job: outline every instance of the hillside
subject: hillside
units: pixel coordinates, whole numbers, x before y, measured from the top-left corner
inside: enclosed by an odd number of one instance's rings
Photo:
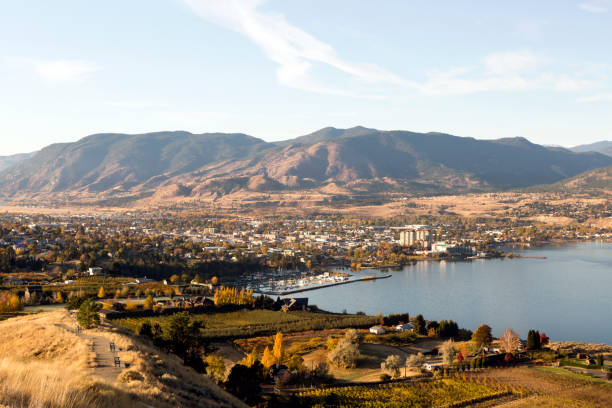
[[[0,171],[1,171],[12,166],[29,158],[33,156],[36,153],[26,153],[22,154],[18,154],[7,156],[0,156]]]
[[[612,156],[612,141],[601,141],[596,143],[581,145],[569,149],[575,152],[596,152],[610,156]]]
[[[0,188],[5,197],[22,198],[46,194],[69,193],[101,197],[119,194],[136,194],[143,197],[153,194],[158,198],[222,195],[238,191],[274,191],[332,187],[358,192],[422,192],[489,191],[553,183],[595,168],[612,165],[612,158],[598,153],[575,153],[565,149],[540,146],[522,138],[482,140],[439,133],[418,133],[403,131],[386,131],[358,127],[350,129],[325,128],[311,134],[282,142],[271,143],[243,134],[193,134],[186,132],[161,132],[136,135],[100,134],[89,136],[77,142],[47,146],[34,156],[0,173]]]
[[[551,186],[551,190],[571,190],[575,191],[596,190],[602,190],[612,192],[612,166],[607,166],[609,167],[600,168],[588,171],[568,179],[556,183]]]
[[[103,408],[120,407],[241,407],[246,406],[203,376],[183,365],[176,356],[164,354],[133,336],[122,334],[109,327],[85,331],[79,334],[74,333],[75,320],[66,310],[13,318],[0,322],[0,406],[21,407]],[[121,361],[131,363],[129,368],[115,368],[109,349],[110,340],[116,344]]]

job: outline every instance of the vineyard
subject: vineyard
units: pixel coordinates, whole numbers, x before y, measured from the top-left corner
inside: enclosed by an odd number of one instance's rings
[[[220,340],[272,335],[278,332],[286,333],[313,330],[320,330],[353,327],[366,327],[375,323],[378,319],[372,316],[316,313],[302,311],[288,312],[265,310],[243,310],[245,311],[192,315],[204,324],[203,335],[207,340]],[[163,327],[169,320],[169,315],[156,317],[116,319],[115,323],[134,332],[138,331],[143,322],[147,321],[152,324],[158,323]]]
[[[354,407],[369,408],[380,407],[384,400],[384,406],[389,408],[410,407],[453,406],[459,403],[473,401],[505,395],[504,391],[481,384],[466,382],[459,379],[444,378],[430,381],[424,381],[409,383],[403,383],[383,384],[375,387],[365,386],[353,386],[338,388],[319,389],[303,393],[299,395],[302,405],[317,407]]]

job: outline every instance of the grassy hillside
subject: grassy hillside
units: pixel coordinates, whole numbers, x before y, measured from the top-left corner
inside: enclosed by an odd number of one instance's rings
[[[106,327],[85,331],[79,334],[74,333],[75,320],[66,310],[9,319],[0,323],[0,406],[65,408],[76,407],[102,408],[119,407],[243,407],[242,403],[203,376],[182,364],[176,356],[167,355],[131,336]],[[110,340],[116,343],[120,360],[129,363],[129,368],[114,368],[107,360]]]

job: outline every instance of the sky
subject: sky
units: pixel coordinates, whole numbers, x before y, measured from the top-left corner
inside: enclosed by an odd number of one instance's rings
[[[485,139],[522,136],[536,143],[570,146],[612,139],[612,0],[516,0],[511,2],[434,0],[103,0],[3,0],[0,6],[0,156],[37,150],[51,143],[75,141],[89,134],[105,132],[137,133],[166,130],[185,130],[193,132],[242,132],[270,141],[292,138],[329,126],[344,128],[360,125],[385,130],[437,131]]]

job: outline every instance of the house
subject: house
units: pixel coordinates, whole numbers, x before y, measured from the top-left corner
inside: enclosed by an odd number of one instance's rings
[[[433,371],[437,370],[441,368],[441,364],[437,363],[433,363],[429,362],[431,363],[426,363],[422,366],[427,370],[429,371]]]
[[[404,323],[402,324],[398,324],[395,328],[396,331],[401,332],[409,331],[413,330],[414,326],[412,323]]]
[[[374,326],[369,329],[370,333],[377,335],[383,334],[385,333],[385,329],[383,327],[379,326]]]
[[[285,298],[280,301],[282,302],[281,307],[282,311],[301,310],[306,310],[308,306],[308,298]]]
[[[97,276],[102,274],[102,268],[100,267],[90,267],[87,272],[88,275],[93,276]]]

